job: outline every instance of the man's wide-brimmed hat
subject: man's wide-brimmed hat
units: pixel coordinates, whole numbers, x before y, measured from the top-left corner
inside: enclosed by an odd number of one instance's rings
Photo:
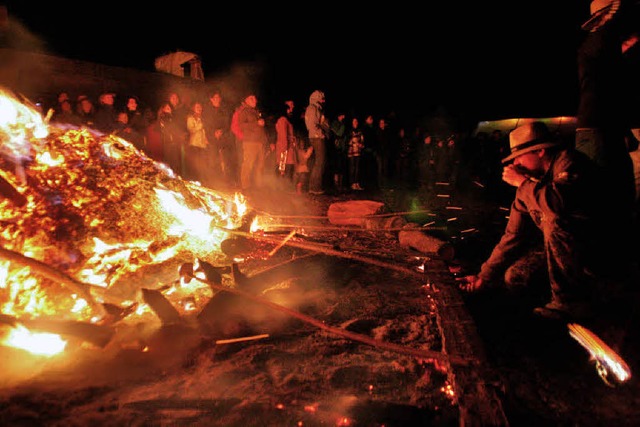
[[[560,145],[560,141],[552,135],[545,123],[540,121],[536,121],[524,124],[512,130],[509,135],[510,150],[511,154],[503,159],[501,163],[506,163],[521,155],[533,151],[541,149]]]
[[[620,7],[621,0],[593,0],[590,4],[590,17],[581,27],[583,30],[592,32],[597,30],[613,18]]]

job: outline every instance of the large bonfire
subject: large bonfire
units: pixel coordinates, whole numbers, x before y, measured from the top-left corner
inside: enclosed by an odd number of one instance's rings
[[[140,289],[162,289],[162,294],[178,311],[196,311],[211,294],[211,288],[201,282],[175,279],[180,264],[201,260],[214,265],[224,257],[219,244],[228,237],[228,231],[240,226],[247,207],[241,194],[225,194],[182,179],[164,164],[154,161],[125,140],[84,128],[72,128],[50,124],[29,102],[6,90],[0,89],[0,209],[0,276],[0,342],[38,353],[57,353],[65,348],[64,336],[42,333],[57,329],[78,331],[77,324],[100,326],[126,317],[130,320],[152,319],[156,316],[140,296]],[[109,338],[96,339],[97,331],[91,331],[89,341],[104,344]]]

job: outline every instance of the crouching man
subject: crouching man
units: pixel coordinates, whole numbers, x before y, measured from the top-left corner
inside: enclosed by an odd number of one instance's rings
[[[619,265],[618,246],[608,226],[615,220],[615,212],[611,212],[609,199],[611,191],[605,187],[600,170],[590,158],[554,137],[542,121],[533,121],[515,129],[509,134],[510,155],[503,159],[502,179],[516,189],[507,224],[503,234],[485,262],[481,266],[478,274],[464,277],[460,288],[472,292],[494,287],[541,286],[535,275],[542,268],[544,282],[551,287],[543,289],[549,302],[533,310],[535,314],[549,318],[571,321],[583,320],[593,316],[623,287],[630,270]]]

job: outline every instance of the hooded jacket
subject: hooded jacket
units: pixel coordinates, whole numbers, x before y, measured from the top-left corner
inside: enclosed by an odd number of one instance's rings
[[[324,91],[316,90],[311,93],[309,100],[309,104],[306,108],[304,118],[306,127],[308,131],[308,138],[325,138],[325,130],[323,129],[324,121],[323,104],[325,100]]]

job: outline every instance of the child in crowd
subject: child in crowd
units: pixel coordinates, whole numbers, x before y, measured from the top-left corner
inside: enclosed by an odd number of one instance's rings
[[[310,171],[308,164],[308,161],[313,152],[313,146],[311,146],[306,138],[301,138],[296,141],[296,161],[294,171],[295,171],[296,193],[299,194],[307,193],[309,187]]]

